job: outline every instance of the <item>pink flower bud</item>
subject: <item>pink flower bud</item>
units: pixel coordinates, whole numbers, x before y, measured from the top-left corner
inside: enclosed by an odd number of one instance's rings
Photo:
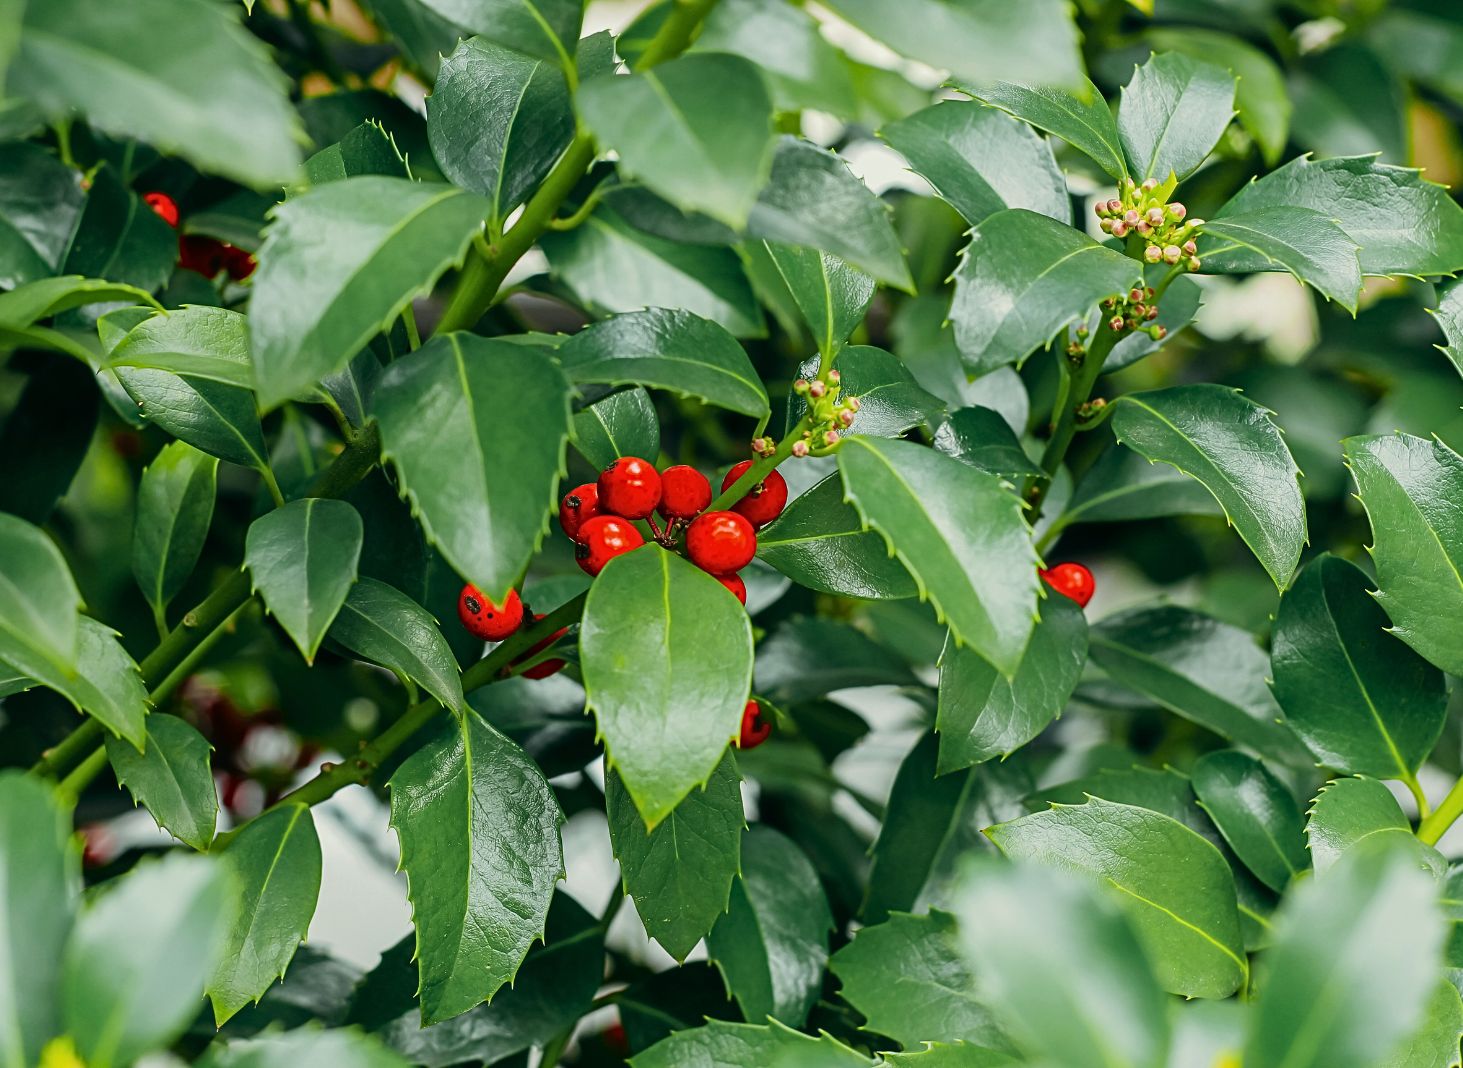
[[[1155,207],[1149,209],[1146,214],[1147,221],[1154,226],[1160,226],[1164,221],[1164,215],[1162,209]]]
[[[1128,294],[1128,300],[1131,302],[1137,302],[1142,300],[1144,295],[1142,289],[1138,288],[1132,288]]]
[[[1094,206],[1094,211],[1098,218],[1104,218],[1107,213],[1107,201],[1098,201]]]
[[[793,391],[798,394],[806,394],[809,390],[810,383],[805,379],[799,377],[793,384]]]
[[[841,380],[841,373],[836,369],[830,369],[827,375],[827,381],[831,384],[837,385]]]
[[[1129,209],[1123,216],[1123,221],[1129,226],[1135,226],[1140,222],[1141,217],[1137,210],[1133,209]]]
[[[809,395],[815,399],[823,397],[827,391],[826,385],[822,381],[816,380],[809,383],[808,390]]]
[[[1185,253],[1192,256],[1196,254],[1197,248],[1195,241],[1191,239],[1183,244],[1182,248]]]
[[[1191,256],[1188,260],[1188,270],[1195,273],[1201,269],[1201,261],[1198,257]]]
[[[1177,264],[1182,257],[1182,251],[1177,245],[1169,245],[1164,248],[1163,253],[1164,261],[1170,264]]]
[[[808,444],[804,441],[801,440],[794,442],[791,448],[792,455],[799,458],[807,457],[809,450]]]
[[[1150,245],[1145,249],[1144,258],[1149,263],[1158,263],[1162,258],[1162,249],[1158,246],[1154,245]]]
[[[1178,202],[1174,202],[1168,205],[1169,212],[1173,219],[1180,221],[1184,219],[1186,214],[1186,206]]]
[[[1121,213],[1123,209],[1122,201],[1116,199],[1109,199],[1106,205],[1108,213],[1112,215],[1117,215]]]
[[[1159,314],[1159,310],[1157,306],[1148,306],[1146,309],[1145,318],[1150,321],[1156,318]]]
[[[845,399],[844,404],[847,409],[851,411],[856,412],[861,408],[861,401],[856,397],[851,396]]]
[[[855,417],[854,412],[845,408],[839,412],[838,418],[841,425],[846,428],[853,424]]]
[[[1119,332],[1125,327],[1125,319],[1121,316],[1113,316],[1108,325],[1113,332]]]
[[[1161,341],[1166,337],[1167,331],[1165,327],[1161,325],[1153,325],[1148,331],[1151,338],[1156,341]]]
[[[1141,303],[1133,305],[1132,314],[1136,319],[1146,319],[1149,310],[1148,306]]]
[[[1125,237],[1128,232],[1128,227],[1122,219],[1114,220],[1110,233],[1115,237],[1121,238]]]
[[[837,443],[841,439],[837,430],[829,430],[824,433],[823,438],[826,445],[831,446]]]
[[[1137,232],[1145,236],[1149,235],[1154,230],[1153,226],[1145,220],[1139,222],[1135,228]]]
[[[1112,233],[1114,226],[1116,225],[1113,219],[1104,217],[1100,224],[1100,229],[1106,233]]]
[[[1141,185],[1142,190],[1146,192],[1151,191],[1157,187],[1158,183],[1156,179],[1152,178],[1148,178]]]

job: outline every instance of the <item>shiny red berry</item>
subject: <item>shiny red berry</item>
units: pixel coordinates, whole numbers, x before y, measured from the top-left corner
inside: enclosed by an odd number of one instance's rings
[[[602,472],[597,483],[600,513],[616,515],[628,519],[642,519],[648,517],[660,502],[662,494],[661,477],[650,462],[636,457],[620,457]]]
[[[644,542],[642,535],[627,519],[610,515],[599,515],[585,521],[579,528],[575,553],[578,564],[588,575],[597,576],[611,559],[641,546]]]
[[[747,589],[745,583],[738,574],[718,575],[712,576],[734,594],[741,603],[745,606],[747,598]]]
[[[761,708],[756,700],[749,700],[744,707],[738,742],[738,747],[745,750],[754,748],[766,740],[772,732],[772,723],[762,716]]]
[[[559,522],[565,534],[572,539],[577,539],[578,533],[584,522],[600,514],[598,503],[598,489],[595,483],[587,483],[576,487],[562,498],[559,511]]]
[[[756,551],[756,533],[751,523],[745,516],[732,512],[721,511],[704,513],[693,521],[687,530],[685,542],[686,551],[693,563],[714,575],[730,575],[740,570],[750,562]]]
[[[178,227],[180,219],[180,213],[177,205],[173,198],[162,192],[155,191],[144,194],[143,201],[170,226],[174,228]]]
[[[515,590],[510,590],[502,606],[495,604],[474,585],[469,583],[462,588],[458,603],[459,618],[466,629],[475,636],[485,641],[502,641],[517,630],[524,618],[524,609],[519,593]]]
[[[784,477],[774,470],[770,472],[739,501],[732,506],[732,510],[744,516],[755,526],[760,527],[774,520],[784,510],[788,497],[788,488]],[[752,461],[743,461],[732,468],[723,481],[722,490],[726,490],[752,466]]]
[[[1095,580],[1090,570],[1081,564],[1066,562],[1040,572],[1040,576],[1057,592],[1071,599],[1084,609],[1095,594]]]
[[[185,235],[180,238],[178,264],[180,268],[197,272],[211,279],[215,277],[226,268],[227,252],[226,246],[216,239],[195,235]]]
[[[662,492],[658,510],[663,517],[670,520],[693,518],[705,509],[712,499],[711,487],[708,478],[689,465],[677,465],[666,469],[661,475]]]
[[[536,680],[548,677],[563,669],[566,662],[558,658],[550,658],[528,668],[521,673],[523,677]],[[559,629],[551,635],[534,644],[530,649],[511,663],[516,664],[532,658],[543,651],[567,633],[567,627]],[[543,614],[535,613],[534,622],[540,621],[544,618]]]

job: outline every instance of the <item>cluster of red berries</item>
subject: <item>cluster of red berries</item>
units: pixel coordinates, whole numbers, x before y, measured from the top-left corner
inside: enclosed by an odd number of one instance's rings
[[[1149,263],[1164,262],[1174,266],[1184,261],[1189,271],[1198,271],[1201,266],[1193,233],[1204,223],[1199,219],[1186,219],[1186,207],[1180,202],[1166,203],[1166,197],[1173,190],[1171,181],[1160,188],[1160,183],[1151,178],[1138,185],[1131,178],[1126,181],[1121,197],[1099,202],[1094,206],[1102,230],[1120,239],[1136,233],[1145,239],[1144,259]]]
[[[245,250],[210,237],[180,234],[178,264],[182,269],[194,271],[212,279],[223,271],[234,281],[241,281],[252,274],[257,264],[254,256]],[[176,202],[165,193],[155,191],[144,194],[143,199],[168,225],[176,229],[180,226],[180,213]]]
[[[1039,572],[1040,576],[1052,589],[1076,602],[1080,607],[1085,608],[1095,594],[1095,580],[1090,570],[1081,564],[1070,562],[1064,562]]]

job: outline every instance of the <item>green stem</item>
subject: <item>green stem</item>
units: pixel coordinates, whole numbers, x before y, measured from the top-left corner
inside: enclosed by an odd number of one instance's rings
[[[1435,845],[1452,825],[1463,813],[1463,776],[1454,784],[1437,808],[1421,820],[1415,835],[1423,842],[1430,845]]]
[[[1030,522],[1035,523],[1040,517],[1042,503],[1077,431],[1076,410],[1088,401],[1102,370],[1103,364],[1120,336],[1104,321],[1100,326],[1079,367],[1070,373],[1070,381],[1064,402],[1059,411],[1054,411],[1054,427],[1041,459],[1042,477],[1030,479],[1026,488],[1026,496],[1031,505]]]
[[[266,465],[260,469],[261,476],[276,508],[281,507],[286,503],[275,476],[270,468]]]
[[[724,511],[739,501],[765,478],[767,474],[792,455],[792,446],[801,439],[803,432],[812,428],[812,422],[810,416],[806,416],[792,428],[770,455],[757,460],[733,483],[711,502],[705,511]]]
[[[408,338],[410,350],[415,351],[420,347],[421,341],[420,334],[412,306],[409,303],[402,313],[402,319]]]
[[[1420,821],[1426,820],[1431,811],[1427,798],[1416,776],[1409,771],[1401,780],[1410,792],[1417,806]]]
[[[98,747],[84,760],[57,784],[56,791],[60,798],[73,804],[80,795],[107,763],[105,747]]]

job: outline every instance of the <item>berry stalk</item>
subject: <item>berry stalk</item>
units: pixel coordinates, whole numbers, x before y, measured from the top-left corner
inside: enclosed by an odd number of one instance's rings
[[[1091,344],[1081,356],[1081,362],[1071,370],[1063,363],[1063,389],[1059,390],[1059,410],[1055,411],[1053,431],[1041,458],[1042,477],[1029,479],[1024,495],[1031,505],[1030,521],[1034,523],[1040,517],[1042,503],[1076,433],[1079,410],[1088,405],[1105,360],[1121,336],[1108,321],[1102,321]]]

